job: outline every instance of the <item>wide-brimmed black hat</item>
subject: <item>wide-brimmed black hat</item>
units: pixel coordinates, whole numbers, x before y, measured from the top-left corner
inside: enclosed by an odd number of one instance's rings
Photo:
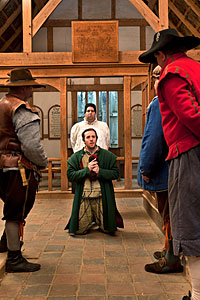
[[[33,78],[31,73],[29,69],[25,68],[16,68],[12,70],[10,71],[12,72],[8,73],[9,79],[5,81],[4,87],[8,87],[27,86],[31,86],[34,88],[46,87],[45,86],[45,85],[40,84],[35,80],[37,79]]]
[[[185,50],[186,51],[196,47],[200,44],[200,38],[194,36],[190,36],[180,37],[175,29],[166,29],[155,33],[154,38],[151,48],[147,51],[143,53],[139,56],[139,61],[143,62],[144,63],[152,63],[156,61],[156,57],[155,59],[154,54],[158,51],[167,50],[174,50],[184,48]]]

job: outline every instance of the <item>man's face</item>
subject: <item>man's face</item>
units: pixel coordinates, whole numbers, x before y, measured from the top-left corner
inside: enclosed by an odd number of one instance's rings
[[[95,114],[96,116],[94,108],[89,106],[89,108],[88,106],[85,113],[85,117],[88,122],[91,123],[95,120]]]
[[[96,147],[96,142],[97,140],[95,132],[92,130],[88,131],[84,134],[85,139],[84,140],[85,145],[88,151],[89,150],[91,153]]]
[[[156,59],[159,66],[162,67],[164,64],[167,58],[165,54],[161,51],[159,51],[155,53],[154,56]]]

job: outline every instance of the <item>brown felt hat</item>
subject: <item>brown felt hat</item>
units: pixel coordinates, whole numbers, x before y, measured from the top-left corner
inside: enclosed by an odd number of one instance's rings
[[[42,85],[37,82],[35,78],[33,78],[31,73],[29,69],[25,68],[17,68],[12,70],[10,71],[12,72],[8,73],[9,79],[7,79],[4,85],[4,87],[8,87],[27,86],[31,86],[34,88],[46,87],[44,86],[46,85]]]
[[[156,57],[155,59],[154,55],[157,51],[168,50],[177,50],[181,48],[181,47],[185,49],[185,51],[189,50],[196,47],[200,44],[200,38],[194,36],[190,36],[180,37],[175,29],[169,29],[161,30],[154,35],[154,39],[151,48],[147,51],[143,53],[139,56],[139,61],[143,62],[144,63],[151,63],[156,62]]]

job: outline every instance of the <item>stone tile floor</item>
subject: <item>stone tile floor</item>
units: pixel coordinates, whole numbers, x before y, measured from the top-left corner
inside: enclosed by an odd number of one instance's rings
[[[164,236],[147,214],[142,205],[142,198],[126,198],[117,200],[118,208],[124,218],[125,228],[118,231],[116,236],[111,236],[100,233],[95,229],[86,236],[70,237],[64,229],[70,215],[72,200],[55,199],[47,200],[37,200],[33,209],[28,217],[25,229],[23,255],[31,261],[41,263],[41,270],[34,273],[26,273],[4,274],[0,280],[0,300],[116,300],[181,300],[183,296],[187,294],[190,286],[184,273],[160,275],[144,272],[144,265],[154,261],[152,254],[156,250],[162,249],[164,241]],[[3,231],[3,220],[0,227]]]

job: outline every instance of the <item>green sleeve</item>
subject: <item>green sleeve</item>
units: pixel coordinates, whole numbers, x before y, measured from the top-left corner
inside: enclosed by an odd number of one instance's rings
[[[116,160],[107,168],[101,168],[100,166],[99,171],[98,178],[102,180],[111,180],[118,179],[119,177],[119,170],[117,166]]]
[[[67,176],[70,182],[71,180],[71,182],[75,181],[77,182],[83,180],[85,177],[90,175],[90,173],[88,167],[87,167],[83,169],[79,169],[77,170],[73,165],[69,164],[68,165]]]

